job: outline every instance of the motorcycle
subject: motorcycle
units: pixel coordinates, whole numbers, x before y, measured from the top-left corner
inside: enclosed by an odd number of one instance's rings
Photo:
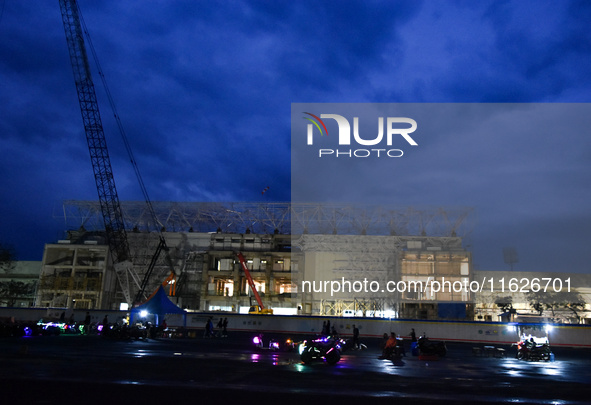
[[[301,343],[299,349],[300,357],[303,363],[308,364],[317,360],[322,360],[331,365],[335,364],[340,360],[342,348],[341,347],[341,340],[333,337],[328,336],[308,341],[306,340]]]
[[[421,336],[418,340],[417,345],[419,350],[419,354],[427,356],[436,356],[443,357],[447,354],[447,350],[445,342],[435,342],[431,341],[425,336]]]
[[[519,337],[519,341],[511,346],[517,346],[517,351],[516,358],[521,360],[540,361],[554,361],[554,355],[550,348],[548,331],[551,327],[548,325],[524,324],[517,324],[516,327]]]
[[[270,339],[266,347],[263,340],[263,334],[258,334],[253,337],[252,342],[253,346],[256,351],[267,350],[274,351],[278,351],[282,350],[289,351],[293,350],[294,346],[295,345],[291,339],[287,339],[283,346],[275,339]]]
[[[141,324],[132,325],[122,324],[115,323],[115,324],[110,325],[106,328],[101,328],[101,336],[112,339],[117,340],[141,340],[147,341],[149,334],[149,323],[147,327]]]
[[[290,352],[295,351],[298,345],[296,342],[294,342],[291,338],[287,338],[283,346],[285,351]]]
[[[522,340],[517,343],[517,353],[516,358],[520,360],[541,361],[550,361],[554,356],[552,352],[548,343],[537,344],[533,339],[528,340]]]

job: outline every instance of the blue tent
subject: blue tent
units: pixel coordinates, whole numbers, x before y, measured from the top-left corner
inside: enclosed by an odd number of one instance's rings
[[[183,325],[186,326],[186,311],[180,308],[169,299],[162,285],[160,286],[156,292],[146,301],[143,304],[132,309],[130,316],[130,321],[133,325],[134,318],[138,317],[141,311],[144,311],[155,316],[156,324],[160,325],[160,319],[162,319],[168,314],[183,314]]]

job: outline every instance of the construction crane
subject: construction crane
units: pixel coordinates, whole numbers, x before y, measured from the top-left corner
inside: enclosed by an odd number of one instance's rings
[[[127,303],[133,306],[142,300],[151,275],[161,253],[166,251],[166,258],[171,271],[168,281],[174,282],[175,276],[165,239],[160,229],[158,247],[142,280],[134,269],[131,260],[130,250],[121,208],[117,192],[104,133],[84,39],[83,23],[76,0],[59,0],[60,8],[84,126],[107,238],[117,278]],[[140,174],[109,91],[99,67],[99,72],[125,145],[155,225],[159,223]],[[90,48],[98,64],[91,41]]]
[[[261,298],[257,290],[252,277],[248,268],[244,257],[240,251],[235,253],[238,258],[247,279],[247,281],[256,299],[258,306],[256,307],[253,306],[249,311],[249,314],[266,314],[273,315],[273,310],[264,306]]]

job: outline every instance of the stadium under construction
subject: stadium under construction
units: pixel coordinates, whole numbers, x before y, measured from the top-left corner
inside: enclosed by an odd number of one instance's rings
[[[437,317],[442,307],[453,308],[458,317],[473,318],[473,297],[468,293],[398,290],[373,287],[402,282],[434,280],[469,281],[471,274],[471,255],[462,245],[462,235],[469,233],[470,209],[399,209],[380,206],[331,204],[285,203],[196,203],[152,202],[154,217],[144,202],[121,202],[135,280],[143,280],[146,296],[163,284],[172,300],[181,307],[193,310],[247,312],[253,303],[251,287],[236,255],[239,251],[243,254],[257,291],[266,305],[279,314],[392,316],[429,319]],[[88,201],[66,201],[63,206],[64,219],[69,230],[63,240],[45,246],[36,306],[47,307],[72,307],[76,309],[118,309],[128,303],[109,253],[99,203]],[[167,253],[159,256],[150,273],[145,274],[158,248],[160,234],[166,239]],[[312,284],[331,285],[331,289],[305,287]],[[129,283],[135,294],[142,283]],[[336,281],[345,284],[335,292]]]

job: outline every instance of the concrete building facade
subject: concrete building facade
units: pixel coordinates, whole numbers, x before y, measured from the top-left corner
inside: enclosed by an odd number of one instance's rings
[[[55,244],[47,244],[44,251],[35,306],[83,309],[106,309],[111,307],[111,303],[116,297],[116,282],[109,255],[108,246],[98,244],[96,240],[87,240],[80,244],[72,243],[72,240],[62,240]]]
[[[454,234],[464,215],[450,222],[448,212],[435,210],[428,213],[430,225],[437,223],[436,218],[448,220],[447,225],[441,219],[437,228],[417,227],[415,222],[426,222],[416,210],[389,211],[378,207],[351,207],[302,204],[203,204],[187,205],[154,203],[163,226],[159,232],[150,231],[149,217],[140,203],[123,204],[127,224],[133,224],[127,234],[134,270],[138,280],[143,280],[161,236],[166,239],[168,260],[162,254],[156,262],[145,289],[148,295],[164,282],[173,301],[181,307],[194,310],[247,312],[254,301],[252,292],[236,255],[243,254],[257,290],[265,305],[279,314],[390,316],[431,319],[442,316],[463,319],[473,316],[473,294],[433,289],[433,282],[469,282],[471,275],[471,255],[462,247],[462,239]],[[104,235],[100,228],[98,204],[68,202],[66,222],[79,219],[78,230],[68,232],[67,240],[46,245],[36,305],[83,308],[119,309],[124,300],[111,263]],[[455,313],[445,315],[440,309],[451,304],[458,304]],[[420,235],[399,236],[399,232],[414,232]],[[175,277],[171,279],[169,261],[173,265]],[[427,237],[427,232],[440,234]],[[339,290],[333,291],[338,282]]]

